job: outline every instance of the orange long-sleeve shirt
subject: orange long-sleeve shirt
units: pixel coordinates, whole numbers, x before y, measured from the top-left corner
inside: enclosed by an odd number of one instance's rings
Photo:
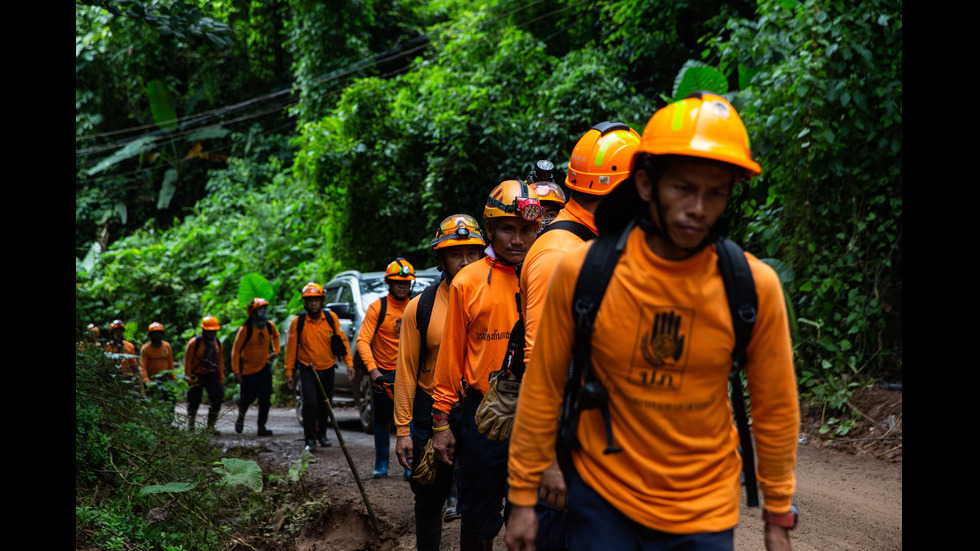
[[[409,301],[407,299],[399,301],[389,294],[371,304],[366,313],[357,336],[357,349],[361,359],[369,371],[378,368],[389,370],[396,369],[399,341],[401,320]],[[387,300],[385,319],[379,322],[380,309],[382,300]]]
[[[468,385],[485,394],[489,388],[489,374],[499,369],[505,355],[511,330],[519,318],[516,296],[518,292],[518,280],[513,266],[505,265],[487,256],[479,261],[468,265],[458,272],[450,287],[446,319],[435,374],[434,408],[448,414],[458,398],[457,389],[461,378],[465,378]]]
[[[280,354],[280,335],[276,326],[273,322],[269,321],[266,327],[252,327],[252,334],[249,340],[245,341],[248,331],[248,326],[242,326],[237,332],[232,351],[232,371],[236,374],[249,375],[261,371],[268,361],[270,346],[276,355]]]
[[[737,451],[738,439],[728,398],[728,375],[734,341],[731,318],[713,246],[679,262],[658,258],[646,245],[644,232],[637,228],[631,235],[598,311],[592,342],[593,373],[607,387],[615,445],[624,448],[620,453],[605,455],[606,435],[599,409],[583,412],[577,434],[582,446],[571,455],[581,479],[625,515],[642,525],[674,534],[727,530],[738,524],[741,462]],[[780,281],[772,269],[747,254],[758,294],[758,315],[748,347],[745,370],[750,390],[760,486],[768,509],[775,513],[788,512],[795,485],[794,472],[799,420],[798,402],[787,319]],[[509,454],[509,500],[518,505],[535,504],[541,472],[553,462],[559,412],[574,341],[574,327],[570,312],[574,289],[588,246],[568,253],[552,277],[529,370],[523,382]]]
[[[153,346],[152,342],[147,342],[141,347],[140,356],[140,368],[144,382],[149,383],[152,377],[163,371],[169,370],[173,372],[174,366],[173,353],[170,343],[166,341],[162,341],[160,347]]]
[[[346,350],[346,355],[343,359],[347,366],[352,366],[353,362],[350,352],[350,346],[346,336],[340,328],[339,318],[333,311],[325,311],[315,321],[306,316],[301,337],[302,343],[298,342],[296,336],[299,315],[291,320],[287,338],[285,368],[286,376],[292,378],[297,359],[304,365],[313,365],[316,370],[334,369],[337,359],[332,352],[331,345],[331,338],[334,333],[330,323],[326,318],[328,315],[332,317],[339,336],[343,339]]]
[[[416,321],[418,304],[421,294],[410,301],[403,314],[396,372],[394,418],[398,436],[409,436],[416,388],[421,388],[428,396],[433,394],[435,383],[434,375],[442,340],[445,320],[449,297],[449,284],[444,281],[439,284],[435,295],[426,336],[426,363],[419,374],[421,335]]]
[[[129,341],[124,340],[121,347],[115,346],[111,341],[107,342],[104,349],[106,353],[121,354],[126,354],[136,356],[136,352],[134,344]],[[128,375],[133,374],[138,366],[138,359],[134,357],[132,358],[123,358],[119,359],[119,368],[124,375]]]
[[[581,246],[585,242],[570,231],[554,229],[539,236],[529,250],[522,267],[520,281],[525,328],[525,346],[524,361],[526,366],[530,364],[531,352],[538,329],[538,325],[544,305],[549,280],[554,270],[565,253]],[[577,222],[589,228],[593,233],[597,233],[593,215],[572,199],[564,207],[552,223],[563,221]]]
[[[203,336],[198,335],[189,340],[185,349],[184,360],[185,376],[190,377],[195,374],[204,374],[212,372],[203,366],[202,359],[207,347]],[[220,341],[216,339],[218,367],[215,370],[219,376],[219,381],[224,383],[224,359],[222,347]],[[195,347],[195,342],[200,338],[200,344]]]

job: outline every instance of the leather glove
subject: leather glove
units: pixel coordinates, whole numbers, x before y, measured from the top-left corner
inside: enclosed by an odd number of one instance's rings
[[[414,472],[412,477],[420,484],[424,486],[430,485],[434,482],[436,474],[436,468],[433,444],[433,440],[429,439],[425,446],[422,458]]]
[[[476,411],[475,420],[479,432],[492,441],[504,440],[510,437],[515,415],[520,386],[521,382],[513,372],[509,371],[502,373],[498,371],[491,374],[489,389]]]

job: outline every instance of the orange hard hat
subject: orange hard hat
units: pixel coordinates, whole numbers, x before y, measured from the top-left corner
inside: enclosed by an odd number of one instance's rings
[[[517,217],[529,221],[537,220],[541,213],[540,203],[534,190],[524,180],[508,180],[499,184],[493,189],[488,197],[484,212],[484,218],[489,219],[501,217]]]
[[[594,195],[606,195],[629,175],[632,157],[640,143],[640,135],[634,130],[624,123],[606,121],[593,126],[576,144],[571,155],[565,182],[566,187],[576,191]]]
[[[91,323],[87,326],[86,330],[87,332],[92,334],[94,337],[98,338],[100,335],[100,329],[95,325]]]
[[[153,333],[151,332],[157,331],[164,332],[165,330],[164,326],[161,323],[157,322],[152,322],[148,327],[148,333]]]
[[[752,159],[748,134],[737,112],[727,99],[711,92],[703,91],[694,93],[680,101],[672,103],[659,110],[651,117],[644,130],[638,151],[658,155],[677,155],[704,158],[731,164],[744,169],[744,176],[749,178],[757,176],[762,172],[761,166]]]
[[[216,331],[221,329],[220,323],[216,317],[209,315],[204,317],[201,324],[201,328],[204,330],[212,330]]]
[[[313,297],[325,297],[325,292],[322,286],[314,282],[308,282],[302,289],[302,298]]]
[[[251,300],[247,306],[246,310],[248,315],[249,315],[254,311],[264,306],[268,306],[269,302],[265,299],[260,297],[256,297]]]
[[[431,243],[431,249],[437,250],[449,247],[472,245],[485,247],[486,244],[476,220],[471,216],[464,214],[455,214],[446,218],[441,222]]]
[[[553,182],[538,182],[531,184],[531,186],[538,197],[539,202],[552,202],[557,203],[564,207],[566,200],[565,195],[559,185]]]
[[[118,328],[125,328],[125,324],[122,320],[116,319],[110,325],[110,331],[114,330]]]
[[[415,280],[415,273],[414,268],[411,263],[404,259],[399,257],[388,265],[385,271],[385,280],[404,281],[411,281]]]

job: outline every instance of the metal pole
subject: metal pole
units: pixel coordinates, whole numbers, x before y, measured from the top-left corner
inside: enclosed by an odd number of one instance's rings
[[[311,366],[302,366],[311,370],[314,379],[324,399],[325,404],[339,443],[342,449],[358,487],[363,501],[366,507],[376,534],[380,534],[380,530],[377,519],[374,513],[365,489],[358,472],[355,466],[351,455],[345,443],[335,416],[324,389],[319,378]]]

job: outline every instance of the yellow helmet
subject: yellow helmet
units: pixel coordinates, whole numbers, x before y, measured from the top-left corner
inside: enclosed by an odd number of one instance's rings
[[[411,281],[415,280],[415,275],[414,268],[411,263],[404,259],[399,257],[388,265],[385,272],[385,280],[404,281]]]
[[[440,224],[434,237],[431,242],[431,247],[434,251],[449,247],[471,245],[485,247],[486,244],[476,220],[467,214],[454,214],[444,219]]]
[[[557,183],[551,182],[537,182],[530,185],[533,189],[538,197],[539,202],[552,202],[557,203],[563,207],[566,203],[565,194]]]
[[[539,219],[541,212],[540,203],[536,194],[524,180],[508,180],[501,183],[494,188],[488,197],[484,212],[484,219],[503,217],[518,217],[528,221],[533,221]]]
[[[612,191],[617,185],[629,175],[632,158],[640,142],[640,135],[634,130],[624,123],[606,121],[593,126],[577,143],[571,155],[565,185],[572,190],[594,195],[605,195]]]
[[[734,107],[724,98],[711,92],[703,91],[694,93],[682,100],[668,105],[655,113],[646,125],[638,151],[658,155],[678,155],[705,158],[723,162],[743,168],[745,176],[751,178],[761,174],[761,166],[752,159],[749,137],[744,125]]]

